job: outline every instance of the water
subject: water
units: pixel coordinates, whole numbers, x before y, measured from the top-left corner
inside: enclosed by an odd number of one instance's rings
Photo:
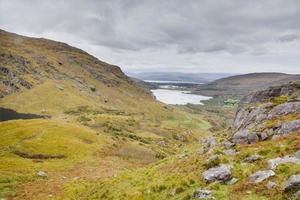
[[[192,104],[204,104],[200,101],[211,99],[211,97],[204,96],[192,94],[188,91],[177,90],[161,89],[153,89],[152,92],[158,101],[160,101],[167,104],[178,105],[185,105],[189,103]]]

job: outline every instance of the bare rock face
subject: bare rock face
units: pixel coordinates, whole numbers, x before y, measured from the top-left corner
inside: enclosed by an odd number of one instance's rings
[[[259,138],[256,134],[257,133],[252,133],[248,130],[247,129],[243,129],[239,131],[234,134],[232,140],[235,143],[250,143],[248,144],[255,142],[256,142],[260,139]]]
[[[275,175],[275,172],[271,170],[266,170],[262,171],[259,171],[249,176],[249,181],[254,183],[258,183],[261,182],[266,179],[270,177]]]
[[[221,165],[221,166],[208,169],[208,170],[203,173],[203,176],[205,180],[210,182],[215,181],[216,181],[224,182],[230,179],[232,175],[230,166],[226,165]]]
[[[269,89],[254,92],[248,95],[241,100],[236,112],[236,116],[232,125],[233,135],[231,139],[234,143],[251,143],[266,140],[270,138],[274,135],[281,135],[299,131],[300,133],[300,82],[296,81],[288,84],[267,88]],[[289,114],[291,116],[284,117]]]
[[[292,120],[294,121],[287,122],[283,124],[282,124],[281,128],[276,132],[279,134],[287,134],[293,131],[300,131],[300,120]]]
[[[300,114],[300,102],[288,102],[279,105],[273,108],[269,113],[267,118],[270,119],[275,118],[273,117],[289,114]]]
[[[285,184],[283,188],[284,192],[287,192],[294,189],[300,189],[300,174],[298,174],[290,176],[286,183]]]

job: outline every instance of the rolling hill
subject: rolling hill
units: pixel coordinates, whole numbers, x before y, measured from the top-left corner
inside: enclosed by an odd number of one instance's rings
[[[218,96],[222,96],[226,95],[233,96],[240,98],[245,95],[254,90],[260,90],[275,85],[279,85],[291,81],[296,80],[300,80],[300,75],[298,74],[294,75],[290,74],[278,73],[251,73],[247,74],[232,76],[216,80],[212,82],[206,84],[200,85],[193,91],[196,93],[202,94],[204,95],[217,97]]]

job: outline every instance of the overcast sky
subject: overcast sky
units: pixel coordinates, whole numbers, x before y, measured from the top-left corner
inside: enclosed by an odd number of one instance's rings
[[[292,73],[300,73],[300,0],[174,0],[170,1],[166,0],[68,0],[0,0],[0,28],[12,32],[29,36],[43,37],[66,42],[73,46],[79,47],[102,60],[119,66],[125,71],[175,71],[198,72],[222,72],[237,73],[273,71]]]

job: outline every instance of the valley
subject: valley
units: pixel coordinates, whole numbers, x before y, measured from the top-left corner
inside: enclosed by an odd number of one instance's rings
[[[228,77],[228,74],[204,74],[193,77],[188,84],[178,80],[156,83],[152,81],[148,82],[127,76],[119,67],[102,61],[84,51],[63,43],[41,38],[31,38],[0,30],[0,179],[0,199],[38,200],[45,199],[67,200],[117,199],[243,199],[247,200],[286,199],[296,196],[299,189],[299,179],[289,184],[290,177],[299,175],[300,165],[300,131],[300,90],[299,75],[277,74],[270,73],[241,75]],[[238,100],[229,105],[224,102],[229,99]],[[158,94],[164,89],[168,93]],[[182,94],[183,90],[191,93]]]

